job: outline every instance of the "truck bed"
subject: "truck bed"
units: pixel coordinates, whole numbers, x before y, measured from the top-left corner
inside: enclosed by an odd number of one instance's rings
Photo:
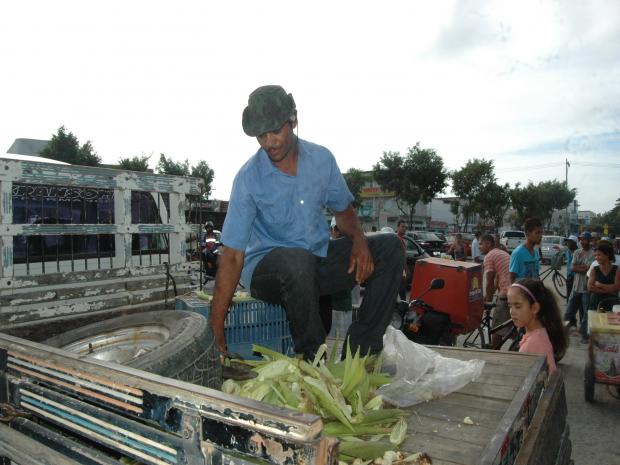
[[[473,349],[434,347],[442,355],[462,360],[481,359],[486,362],[480,379],[445,397],[411,407],[412,414],[408,421],[408,436],[403,447],[407,452],[426,452],[431,458],[434,465],[512,464],[519,459],[520,463],[559,464],[568,463],[570,456],[570,445],[566,423],[566,405],[562,381],[559,376],[547,377],[546,365],[543,357],[534,355]],[[553,413],[557,432],[551,431],[556,437],[551,437],[548,430],[529,428],[533,423],[540,424]],[[541,440],[546,441],[551,458],[529,457]],[[464,424],[465,416],[473,421],[474,425]],[[546,398],[553,399],[553,405],[541,401]]]

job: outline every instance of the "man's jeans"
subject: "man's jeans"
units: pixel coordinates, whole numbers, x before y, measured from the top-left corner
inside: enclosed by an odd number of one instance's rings
[[[269,252],[258,264],[253,273],[250,292],[252,296],[270,303],[282,305],[286,312],[296,352],[311,358],[325,340],[326,334],[320,317],[318,297],[346,290],[351,290],[355,284],[355,272],[347,273],[352,246],[352,240],[345,238],[330,241],[327,256],[321,258],[302,248],[277,248]],[[379,352],[382,348],[382,338],[392,315],[403,272],[403,253],[400,241],[395,234],[378,234],[366,238],[374,261],[374,271],[365,284],[365,291],[358,318],[350,327],[343,345],[343,351],[349,338],[353,352],[359,346],[362,354]]]
[[[581,336],[587,336],[587,322],[588,318],[587,314],[589,306],[590,296],[589,292],[578,292],[572,291],[569,298],[564,317],[564,320],[569,322],[571,324],[576,324],[577,311],[579,310],[581,315],[579,325]]]

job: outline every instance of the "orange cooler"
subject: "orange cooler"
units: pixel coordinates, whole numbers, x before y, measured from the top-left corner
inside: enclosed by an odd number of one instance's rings
[[[418,259],[415,266],[410,298],[413,299],[419,296],[429,288],[431,281],[435,278],[441,278],[446,282],[443,289],[430,291],[422,297],[423,301],[433,306],[436,310],[450,315],[451,323],[463,326],[457,328],[452,332],[461,333],[467,333],[480,326],[483,310],[482,267],[479,263],[455,261],[437,258]]]

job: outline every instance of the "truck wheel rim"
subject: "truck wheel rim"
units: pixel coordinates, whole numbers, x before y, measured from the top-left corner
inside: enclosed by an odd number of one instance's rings
[[[157,325],[148,325],[150,326],[128,327],[87,337],[70,343],[60,348],[84,357],[124,364],[155,349],[168,341],[170,334],[166,327]]]

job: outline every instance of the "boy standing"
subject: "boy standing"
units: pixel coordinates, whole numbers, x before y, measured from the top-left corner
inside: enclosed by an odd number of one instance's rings
[[[536,246],[540,244],[543,230],[541,221],[537,218],[530,218],[525,220],[524,227],[526,238],[526,242],[518,246],[512,253],[510,260],[510,265],[509,269],[511,277],[511,282],[515,282],[519,278],[530,278],[539,279],[540,269],[540,257],[539,252]]]

